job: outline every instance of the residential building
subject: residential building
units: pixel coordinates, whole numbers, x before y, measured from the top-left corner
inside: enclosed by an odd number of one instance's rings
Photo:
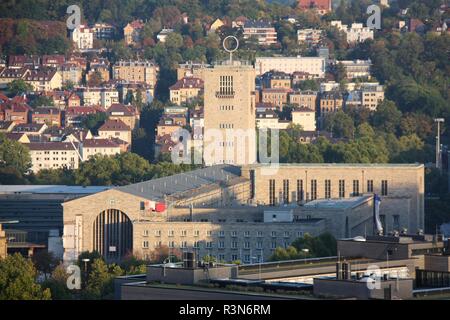
[[[292,84],[291,75],[283,72],[274,71],[272,72],[268,72],[262,75],[262,83],[264,88],[282,88],[287,89],[291,88]]]
[[[104,60],[102,60],[97,63],[95,63],[91,62],[89,70],[86,75],[86,81],[88,84],[91,79],[91,77],[95,74],[99,75],[101,83],[102,82],[108,82],[110,79],[110,69],[109,62]]]
[[[48,126],[44,123],[21,123],[23,124],[18,124],[13,128],[12,132],[15,133],[24,133],[30,135],[41,135],[47,130]]]
[[[126,25],[123,30],[124,36],[125,41],[126,45],[135,45],[140,42],[141,38],[141,33],[144,26],[144,24],[142,20],[134,20]]]
[[[295,72],[306,72],[310,74],[316,78],[323,78],[325,74],[325,67],[326,69],[325,60],[323,57],[302,57],[299,56],[295,57],[257,57],[256,59],[255,66],[257,75],[261,75],[269,71],[274,70],[291,74]]]
[[[295,91],[289,94],[289,104],[293,105],[297,105],[297,106],[306,108],[313,111],[317,110],[318,92],[314,91]]]
[[[93,49],[93,42],[94,34],[93,30],[85,25],[80,25],[72,31],[71,36],[72,40],[75,44],[76,48],[80,51],[84,51],[88,50]]]
[[[157,138],[162,137],[167,135],[171,135],[179,130],[183,128],[183,124],[176,120],[175,118],[171,117],[164,117],[162,118],[161,118],[157,126]]]
[[[78,91],[82,99],[84,105],[92,106],[95,105],[99,105],[104,108],[108,108],[113,104],[119,103],[119,93],[116,88],[110,87],[103,87],[97,88],[87,87],[85,88],[79,88]]]
[[[310,110],[312,109],[301,107],[292,110],[292,124],[301,126],[303,131],[316,131],[316,114],[315,110]]]
[[[79,126],[81,125],[83,120],[90,115],[93,115],[99,112],[96,108],[88,106],[71,106],[73,107],[68,107],[65,112],[65,126]]]
[[[292,92],[292,89],[288,88],[268,88],[262,90],[262,102],[265,103],[269,103],[275,106],[279,109],[280,109],[289,102],[288,98],[290,93]]]
[[[57,126],[59,127],[63,125],[62,120],[62,113],[59,109],[52,107],[38,107],[40,108],[36,108],[30,112],[31,116],[31,122],[39,124],[44,124],[44,123],[48,126]]]
[[[206,165],[211,165],[219,163],[244,164],[254,163],[256,159],[255,108],[255,70],[252,65],[241,61],[225,61],[205,70],[204,111],[204,145],[203,154]]]
[[[1,120],[0,123],[0,132],[4,133],[11,132],[15,126],[15,123],[12,121],[7,121]]]
[[[373,29],[368,27],[364,27],[362,23],[354,23],[349,27],[340,21],[331,21],[331,26],[333,26],[344,32],[346,34],[347,42],[350,44],[354,44],[363,42],[369,39],[374,39],[374,33]]]
[[[96,23],[92,26],[92,30],[95,38],[101,40],[110,40],[114,39],[115,33],[115,27],[109,24],[105,23]]]
[[[191,77],[198,78],[204,81],[204,70],[211,67],[211,65],[203,63],[185,62],[187,63],[182,64],[181,63],[177,69],[177,80],[180,80],[186,77]]]
[[[121,153],[121,149],[120,145],[115,142],[114,140],[110,139],[88,139],[82,141],[81,146],[81,154],[83,161],[87,161],[91,157],[96,155],[111,156]]]
[[[78,169],[79,163],[79,153],[77,144],[73,144],[68,142],[32,142],[27,144],[30,154],[32,165],[31,171],[36,173],[44,169],[57,169],[61,168]]]
[[[5,89],[9,83],[15,80],[20,80],[18,79],[24,80],[26,76],[30,74],[30,69],[22,67],[20,68],[11,67],[7,67],[7,68],[0,69],[0,89]]]
[[[258,44],[262,46],[269,46],[277,43],[277,33],[275,29],[270,22],[260,21],[249,21],[251,20],[245,22],[243,29],[243,35],[244,39],[248,39],[255,38]]]
[[[65,64],[65,56],[63,55],[43,55],[41,61],[42,66],[46,67],[59,68],[63,65]]]
[[[368,60],[342,60],[337,63],[342,64],[345,70],[347,80],[348,79],[369,79],[371,78],[370,69],[371,71],[371,66],[372,64],[370,59]]]
[[[129,150],[131,149],[132,137],[131,128],[122,121],[118,119],[109,119],[98,129],[98,133],[100,138],[107,139],[119,139],[127,143],[127,149]]]
[[[27,144],[31,142],[30,139],[26,133],[6,132],[8,133],[5,133],[6,138],[10,140],[16,141],[23,144]]]
[[[5,259],[7,255],[7,240],[5,231],[2,229],[2,225],[0,222],[0,260]]]
[[[325,92],[321,94],[320,99],[320,116],[323,117],[327,115],[329,113],[333,113],[342,110],[343,104],[343,99],[342,95],[338,92]]]
[[[113,65],[113,79],[120,80],[124,80],[128,82],[135,82],[139,83],[142,82],[154,87],[152,88],[156,87],[157,77],[159,69],[154,62],[145,60],[127,61],[122,60]]]
[[[208,33],[214,33],[220,28],[226,24],[220,19],[216,19],[209,27]]]
[[[126,124],[132,131],[139,127],[139,123],[140,115],[138,110],[134,106],[130,105],[126,105],[118,103],[115,103],[105,110],[110,120],[119,120]]]
[[[383,86],[378,83],[373,83],[375,84],[366,84],[361,87],[362,102],[362,106],[372,111],[375,111],[380,103],[384,101],[384,95],[385,97]]]
[[[4,120],[8,121],[12,121],[17,124],[26,124],[28,121],[28,116],[31,109],[28,105],[20,103],[13,103],[12,105],[8,106],[4,109]]]
[[[256,127],[259,129],[278,129],[280,130],[287,129],[290,123],[290,121],[283,121],[279,120],[279,118],[276,112],[270,109],[262,111],[257,111],[256,114]]]
[[[10,55],[8,59],[8,66],[14,68],[31,68],[38,67],[40,64],[40,56],[36,55]]]
[[[131,102],[126,99],[132,94],[135,101],[140,99],[143,103],[150,103],[153,101],[155,93],[155,87],[152,86],[143,82],[132,82],[132,83],[121,80],[116,81],[116,87],[119,92],[119,100],[125,103]]]
[[[62,79],[61,75],[57,70],[53,68],[42,67],[37,69],[33,69],[24,77],[24,81],[31,85],[34,91],[44,92],[47,91],[52,91],[58,89],[62,87]]]
[[[188,103],[191,100],[198,97],[202,94],[204,86],[203,80],[197,78],[191,77],[185,78],[177,81],[173,86],[169,87],[170,93],[170,101],[175,104],[180,105],[184,103]]]
[[[300,9],[307,10],[316,10],[319,14],[323,15],[332,11],[332,1],[330,0],[298,0],[298,6]]]
[[[172,29],[166,29],[164,28],[158,33],[157,38],[158,41],[163,43],[165,42],[168,35],[174,32],[174,30]]]
[[[81,66],[77,64],[73,63],[66,63],[60,67],[58,71],[61,75],[61,80],[63,85],[70,83],[77,85],[81,83],[83,74],[83,70]]]
[[[297,30],[297,40],[299,44],[305,44],[309,47],[313,47],[318,45],[320,43],[323,31],[319,29],[313,29],[309,28],[307,29],[301,29]]]

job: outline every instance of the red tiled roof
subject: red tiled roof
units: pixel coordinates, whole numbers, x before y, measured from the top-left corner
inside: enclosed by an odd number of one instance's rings
[[[30,150],[38,151],[40,150],[44,151],[45,150],[56,150],[54,151],[74,150],[74,145],[73,147],[72,143],[66,142],[33,142],[27,145]],[[77,147],[77,143],[74,143],[75,147]]]
[[[83,147],[86,148],[120,148],[120,145],[116,142],[111,139],[88,139],[83,141]]]
[[[120,115],[127,116],[134,116],[136,115],[136,111],[134,107],[132,106],[126,106],[122,104],[118,103],[120,104],[112,104],[107,110],[108,114],[113,116],[115,115],[111,113],[124,113]]]
[[[171,90],[178,90],[182,88],[198,88],[200,89],[204,87],[204,83],[202,79],[191,77],[184,77],[176,82],[176,83],[169,88]]]
[[[127,125],[122,121],[118,119],[109,119],[100,127],[98,131],[129,131],[131,130],[129,126]]]

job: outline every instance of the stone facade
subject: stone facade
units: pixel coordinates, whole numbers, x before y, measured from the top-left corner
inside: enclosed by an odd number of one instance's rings
[[[381,196],[382,201],[381,208],[381,214],[385,215],[386,230],[392,230],[395,222],[400,227],[405,227],[412,231],[424,228],[424,166],[420,164],[375,164],[371,165],[357,164],[280,164],[277,170],[264,165],[247,166],[243,171],[243,176],[250,178],[253,174],[253,190],[255,203],[268,205],[272,204],[277,205],[282,204],[286,196],[286,190],[289,195],[288,203],[307,202],[311,200],[328,198],[332,199],[347,198],[358,195],[375,193]],[[274,188],[271,195],[270,184],[272,179]],[[283,188],[285,181],[287,188]],[[329,183],[329,187],[325,186]]]
[[[204,110],[204,160],[207,165],[226,163],[238,165],[256,163],[256,135],[255,128],[256,124],[255,107],[255,69],[251,66],[239,61],[218,64],[213,68],[205,69]]]
[[[6,236],[5,231],[2,230],[2,226],[0,223],[0,259],[6,258],[7,253],[7,249]]]

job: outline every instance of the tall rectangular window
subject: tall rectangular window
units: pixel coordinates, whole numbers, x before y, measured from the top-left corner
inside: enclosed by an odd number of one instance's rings
[[[387,234],[386,223],[386,216],[384,214],[380,214],[380,219],[382,226],[384,234]]]
[[[399,231],[400,231],[400,216],[398,215],[393,215],[393,229]]]
[[[345,198],[345,180],[339,180],[339,197],[341,198]]]
[[[219,93],[222,94],[226,95],[229,94],[233,94],[234,90],[233,89],[233,76],[220,76],[219,82]]]
[[[300,202],[304,200],[304,195],[303,184],[303,180],[299,180],[301,179],[297,180],[297,202]]]
[[[329,179],[325,180],[325,198],[327,199],[331,198],[331,180],[327,180]]]
[[[275,181],[274,179],[270,179],[269,182],[269,202],[270,206],[275,206]]]
[[[382,180],[381,191],[381,195],[383,196],[387,196],[388,194],[388,181],[386,180]]]
[[[286,204],[290,203],[289,202],[289,181],[288,179],[284,179],[283,182],[283,202]]]
[[[311,180],[311,200],[316,200],[317,198],[317,180]]]
[[[353,196],[359,196],[359,180],[353,180]]]
[[[369,193],[373,193],[373,180],[368,180],[367,183],[367,192]]]

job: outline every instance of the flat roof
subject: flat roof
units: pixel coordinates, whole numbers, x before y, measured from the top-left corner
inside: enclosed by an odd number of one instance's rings
[[[217,165],[177,174],[170,176],[155,179],[116,188],[117,190],[141,197],[151,200],[164,200],[165,196],[173,196],[171,195],[186,193],[187,196],[193,195],[198,188],[210,186],[214,184],[222,185],[230,182],[233,180],[242,181],[241,172],[240,167],[231,165]]]
[[[309,202],[303,205],[305,208],[309,208],[332,209],[348,209],[356,207],[366,202],[374,196],[368,195],[367,196],[353,197],[349,198],[329,199],[320,199]]]

